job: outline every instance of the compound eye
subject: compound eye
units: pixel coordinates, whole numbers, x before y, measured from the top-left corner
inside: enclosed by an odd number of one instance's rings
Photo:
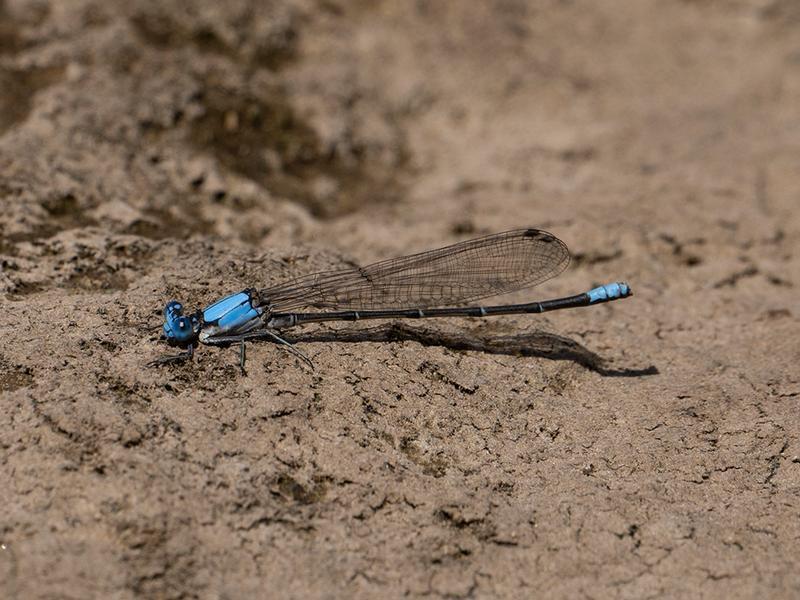
[[[166,304],[164,310],[164,314],[166,317],[174,319],[176,317],[182,315],[183,307],[181,303],[177,301],[173,300]]]

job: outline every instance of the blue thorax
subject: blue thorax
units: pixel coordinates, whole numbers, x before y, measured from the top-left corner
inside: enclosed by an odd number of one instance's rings
[[[164,311],[165,322],[163,328],[165,338],[172,344],[186,346],[198,339],[202,342],[211,336],[234,335],[248,331],[260,325],[263,308],[254,307],[250,289],[220,299],[193,315],[184,315],[182,303],[174,300],[166,304]]]

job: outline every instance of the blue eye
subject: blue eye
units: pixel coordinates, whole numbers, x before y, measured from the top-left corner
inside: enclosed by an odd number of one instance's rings
[[[183,316],[183,305],[179,302],[174,300],[167,303],[164,309],[165,322],[163,328],[165,336],[167,340],[181,344],[191,343],[198,333],[199,323],[194,315],[188,316]]]

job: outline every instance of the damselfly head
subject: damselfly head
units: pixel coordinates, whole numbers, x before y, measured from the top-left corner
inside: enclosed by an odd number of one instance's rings
[[[181,303],[173,300],[166,304],[164,311],[165,322],[163,326],[164,336],[169,344],[173,345],[184,346],[191,344],[196,340],[199,334],[201,326],[200,320],[196,314],[190,315],[183,315],[183,307]]]

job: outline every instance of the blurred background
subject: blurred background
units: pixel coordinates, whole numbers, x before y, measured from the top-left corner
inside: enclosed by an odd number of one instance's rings
[[[596,261],[636,249],[649,259],[697,261],[704,242],[763,239],[775,234],[763,215],[795,225],[800,79],[800,11],[792,0],[648,1],[621,3],[501,0],[466,6],[461,2],[326,0],[205,2],[185,1],[3,0],[0,4],[0,138],[3,248],[9,254],[19,242],[47,239],[59,231],[95,228],[155,241],[206,238],[257,248],[311,242],[351,254],[361,261],[445,243],[462,236],[529,225],[553,229],[580,256]],[[23,282],[3,281],[7,292]]]

